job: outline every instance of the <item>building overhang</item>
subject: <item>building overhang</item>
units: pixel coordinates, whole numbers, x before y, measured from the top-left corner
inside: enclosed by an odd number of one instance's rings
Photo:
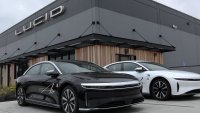
[[[77,48],[80,48],[95,45],[106,45],[122,47],[127,48],[132,48],[144,50],[159,52],[166,52],[175,51],[176,49],[175,47],[171,46],[164,45],[141,41],[128,39],[117,37],[104,35],[98,34],[91,34],[86,36],[77,38],[72,40],[61,43],[51,46],[46,47],[42,49],[37,50],[19,55],[14,57],[5,59],[6,60],[1,60],[0,63],[1,64],[12,62],[16,62],[25,61],[31,58],[43,56],[60,53],[67,51],[73,50]]]

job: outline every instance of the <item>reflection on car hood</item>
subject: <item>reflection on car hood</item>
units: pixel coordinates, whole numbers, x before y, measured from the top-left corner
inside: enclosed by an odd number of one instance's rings
[[[184,71],[174,70],[161,70],[159,71],[149,71],[149,74],[158,75],[165,75],[166,77],[179,78],[189,78],[196,79],[200,79],[200,74],[195,73],[191,72]]]
[[[91,72],[87,73],[76,73],[71,75],[77,78],[90,80],[94,82],[94,81],[97,82],[107,83],[110,82],[122,82],[131,81],[135,80],[138,81],[135,77],[125,74],[109,73],[110,72],[98,73],[94,72]]]

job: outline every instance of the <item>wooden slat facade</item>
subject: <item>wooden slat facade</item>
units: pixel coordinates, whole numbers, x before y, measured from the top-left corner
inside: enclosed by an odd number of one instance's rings
[[[162,64],[163,64],[163,53],[145,50],[136,49],[132,48],[124,48],[115,46],[97,45],[92,45],[94,46],[90,46],[76,49],[75,52],[75,58],[76,60],[87,61],[92,62],[101,66],[104,66],[111,63],[118,61],[116,55],[120,54],[121,55],[125,55],[136,56],[136,60],[143,60],[156,62]],[[7,65],[3,65],[2,73],[3,77],[3,87],[6,87],[8,84],[8,71],[8,63]],[[48,56],[42,56],[44,57],[33,58],[29,59],[28,64],[28,66],[30,66],[41,61],[46,61],[48,60]],[[10,85],[15,85],[14,74],[14,64],[10,64]]]
[[[31,58],[28,62],[28,66],[30,66],[42,61],[48,61],[48,56],[43,56],[41,57],[35,58]]]
[[[90,46],[82,48],[76,49],[75,52],[75,58],[76,60],[87,61],[95,63],[101,66],[105,66],[106,65],[117,61],[116,56],[116,54],[131,55],[132,55],[136,56],[137,60],[143,60],[156,62],[162,64],[163,64],[163,54],[159,52],[150,51],[146,50],[142,50],[131,48],[122,48],[115,46],[97,45],[93,45],[95,46]],[[125,52],[126,50],[126,54]]]

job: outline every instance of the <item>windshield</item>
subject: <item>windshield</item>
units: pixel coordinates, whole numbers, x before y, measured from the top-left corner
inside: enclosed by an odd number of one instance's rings
[[[91,63],[75,62],[55,62],[55,63],[62,72],[64,74],[72,73],[76,73],[91,72],[106,72],[106,70],[97,65]]]
[[[151,62],[140,62],[140,64],[147,68],[151,71],[164,70],[169,70],[169,69],[160,64]]]

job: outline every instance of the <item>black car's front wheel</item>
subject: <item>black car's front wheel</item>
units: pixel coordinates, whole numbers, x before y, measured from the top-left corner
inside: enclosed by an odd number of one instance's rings
[[[171,89],[170,85],[167,80],[163,79],[158,79],[154,81],[153,81],[150,88],[151,94],[155,99],[161,100],[165,100],[169,99],[169,98],[171,95]]]
[[[21,86],[17,88],[16,96],[18,104],[18,105],[22,106],[26,105],[25,98],[25,92],[23,88],[23,86],[22,88]]]
[[[76,92],[72,87],[68,86],[64,88],[61,95],[61,105],[63,110],[67,113],[77,113],[78,111],[78,103],[77,94]]]

